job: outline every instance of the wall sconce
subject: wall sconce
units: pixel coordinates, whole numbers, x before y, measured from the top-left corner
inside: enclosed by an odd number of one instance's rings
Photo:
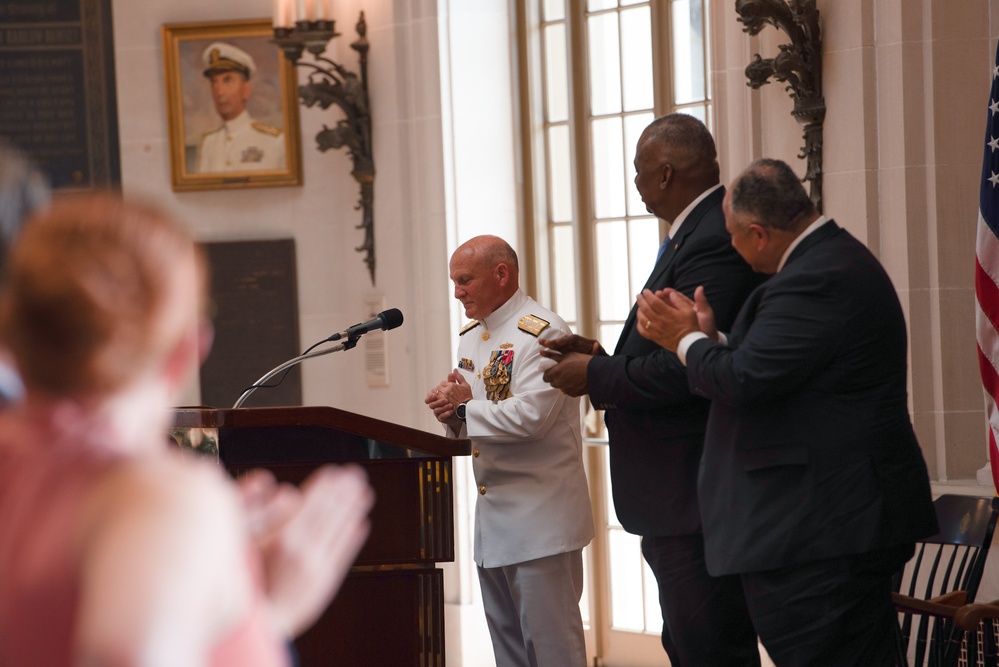
[[[750,86],[757,90],[771,78],[788,84],[785,88],[795,103],[791,114],[804,128],[804,145],[798,159],[807,159],[806,175],[802,180],[810,183],[810,197],[821,213],[822,209],[822,156],[823,146],[822,129],[826,110],[822,89],[821,35],[816,0],[736,0],[735,7],[745,32],[756,36],[768,23],[784,31],[791,38],[791,44],[779,44],[779,53],[773,58],[763,59],[758,53],[745,70]]]
[[[350,45],[360,56],[360,77],[324,55],[329,40],[338,36],[332,16],[332,0],[275,0],[274,41],[294,65],[309,70],[308,82],[298,87],[300,101],[305,108],[317,105],[324,110],[333,105],[339,106],[346,116],[331,128],[326,126],[316,135],[317,147],[321,152],[346,147],[353,162],[353,176],[360,186],[360,198],[354,210],[362,210],[362,222],[355,228],[364,230],[364,241],[356,250],[364,254],[373,286],[375,282],[375,256],[373,222],[373,186],[375,173],[371,136],[371,121],[366,73],[369,44],[366,38],[366,25],[363,10],[356,27],[359,38]],[[313,62],[299,61],[305,50],[311,54]]]

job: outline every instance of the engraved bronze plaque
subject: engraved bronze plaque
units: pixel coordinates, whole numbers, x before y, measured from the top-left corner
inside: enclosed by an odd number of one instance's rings
[[[116,103],[111,0],[3,0],[0,4],[0,134],[32,157],[47,174],[55,188],[89,189],[113,187],[120,185],[120,161]]]
[[[295,248],[293,239],[205,243],[211,271],[211,293],[215,312],[214,316],[215,336],[212,350],[201,369],[200,382],[202,404],[230,408],[244,391],[270,370],[300,354],[299,341]],[[280,374],[269,380],[249,397],[244,406],[249,407],[302,405],[300,369],[293,366],[284,377]]]

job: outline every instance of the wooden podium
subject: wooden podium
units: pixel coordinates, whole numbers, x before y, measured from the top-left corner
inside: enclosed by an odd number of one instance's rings
[[[175,412],[175,428],[204,443],[217,443],[218,459],[233,477],[253,468],[269,468],[279,480],[298,484],[320,464],[352,462],[364,466],[377,497],[371,516],[371,534],[338,595],[316,624],[296,641],[301,667],[348,665],[352,667],[444,667],[443,576],[436,562],[454,561],[451,457],[470,454],[470,441],[444,437],[328,407],[234,408],[230,409],[182,408]]]

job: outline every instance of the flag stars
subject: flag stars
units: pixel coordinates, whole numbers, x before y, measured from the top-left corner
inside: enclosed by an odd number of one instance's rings
[[[994,151],[999,150],[999,137],[991,137],[991,140],[986,144]]]
[[[992,172],[990,177],[987,179],[995,188],[999,183],[999,175],[994,172]]]
[[[994,114],[999,112],[999,100],[992,100],[989,106],[990,111]]]

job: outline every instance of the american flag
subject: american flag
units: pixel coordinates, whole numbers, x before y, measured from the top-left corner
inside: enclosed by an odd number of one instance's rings
[[[976,249],[976,266],[975,285],[977,306],[976,313],[976,330],[980,370],[985,396],[989,441],[989,455],[994,485],[999,493],[999,449],[996,444],[999,439],[999,372],[999,288],[999,180],[999,45],[997,45],[996,61],[993,69],[983,161]]]

